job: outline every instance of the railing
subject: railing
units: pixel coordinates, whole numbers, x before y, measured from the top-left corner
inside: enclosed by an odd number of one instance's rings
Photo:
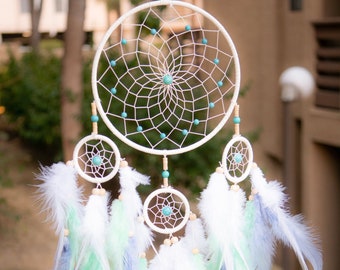
[[[335,17],[318,21],[313,23],[315,31],[315,35],[318,45],[316,56],[317,61],[316,68],[317,75],[316,80],[316,84],[317,88],[315,104],[316,106],[340,110],[340,17]]]

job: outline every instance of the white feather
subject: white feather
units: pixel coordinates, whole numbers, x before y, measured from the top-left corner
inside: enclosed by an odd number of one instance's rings
[[[134,235],[135,241],[137,246],[136,247],[138,250],[138,254],[142,253],[149,247],[152,240],[152,234],[150,229],[143,223],[142,216],[142,210],[143,206],[142,201],[136,189],[139,184],[146,185],[150,184],[150,178],[140,173],[128,166],[120,168],[120,180],[122,201],[124,209],[126,213],[127,221],[130,226],[130,230]]]
[[[206,254],[207,250],[207,241],[205,237],[205,233],[203,225],[201,219],[197,218],[196,219],[190,220],[188,222],[185,229],[185,235],[183,239],[181,240],[186,247],[190,250],[192,251],[196,249],[202,254]]]
[[[141,218],[141,220],[137,219],[135,222],[135,231],[134,235],[135,235],[136,244],[137,254],[139,254],[139,255],[145,252],[150,246],[153,241],[153,235],[151,229],[147,226],[145,224]]]
[[[181,269],[190,270],[200,270],[195,263],[192,256],[193,256],[192,251],[187,249],[186,248],[182,241],[178,241],[180,242],[174,244],[170,246],[165,245],[161,245],[160,250],[157,256],[152,260],[151,259],[149,270],[177,270]]]
[[[74,167],[66,165],[65,163],[60,162],[48,167],[40,166],[40,173],[36,175],[36,179],[43,182],[35,186],[37,187],[37,199],[41,204],[42,211],[47,213],[46,221],[51,222],[59,238],[55,258],[54,269],[58,268],[60,258],[64,247],[65,241],[69,241],[64,236],[64,229],[68,229],[68,222],[69,214],[72,212],[76,219],[81,219],[83,213],[82,196],[82,189],[77,186],[77,173]],[[75,256],[74,250],[71,250],[72,256]]]
[[[211,176],[207,188],[202,192],[200,201],[198,206],[207,229],[208,237],[209,241],[217,244],[217,248],[221,250],[212,250],[211,253],[216,253],[221,252],[226,269],[233,270],[238,264],[240,260],[243,262],[245,269],[249,269],[240,243],[243,243],[243,237],[242,230],[244,221],[243,217],[245,201],[245,193],[241,190],[237,191],[229,190],[229,186],[225,178],[224,174],[215,172]],[[238,254],[239,258],[235,258],[235,252]]]
[[[265,213],[264,217],[269,224],[275,237],[282,242],[293,249],[303,269],[308,270],[305,260],[306,258],[312,265],[314,270],[322,270],[322,257],[320,249],[317,246],[317,241],[316,237],[312,235],[311,229],[304,225],[301,216],[291,216],[287,208],[285,208],[285,204],[287,197],[283,192],[284,189],[282,185],[276,181],[267,182],[263,175],[262,171],[257,166],[251,170],[251,178],[253,186],[257,191],[263,205],[263,210]]]
[[[142,201],[136,189],[139,184],[145,185],[150,183],[149,177],[141,174],[135,170],[128,166],[121,168],[120,169],[120,180],[121,190],[120,194],[122,199],[128,220],[130,224],[133,224],[133,220],[141,213],[143,205],[142,206]]]
[[[99,195],[91,195],[85,208],[85,214],[81,230],[82,243],[79,257],[78,262],[76,269],[81,269],[84,262],[85,264],[88,257],[89,253],[94,253],[97,258],[99,262],[99,267],[104,270],[110,270],[108,260],[106,254],[106,231],[108,223],[108,214],[107,210],[109,194],[107,192],[105,196]]]
[[[82,204],[82,190],[77,185],[77,174],[74,168],[63,163],[59,162],[49,167],[40,166],[40,173],[36,175],[36,179],[43,182],[37,186],[37,198],[41,204],[42,212],[47,212],[47,221],[52,222],[55,230],[58,235],[63,234],[66,224],[68,208],[72,207],[77,211],[81,212]]]

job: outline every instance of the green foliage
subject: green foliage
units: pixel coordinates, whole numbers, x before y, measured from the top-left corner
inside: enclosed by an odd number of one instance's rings
[[[11,81],[12,83],[3,86],[1,92],[1,101],[5,107],[10,120],[17,124],[19,133],[22,138],[34,144],[41,144],[45,146],[50,146],[55,144],[60,139],[59,122],[59,112],[60,108],[59,91],[59,85],[60,61],[55,56],[51,55],[42,57],[31,53],[27,53],[19,61],[11,54],[7,68],[7,70],[1,75],[1,82]]]
[[[47,51],[42,54],[28,53],[24,54],[19,59],[15,57],[9,52],[10,56],[8,62],[2,65],[2,71],[0,75],[0,104],[6,107],[6,115],[9,121],[16,126],[19,136],[24,140],[27,145],[32,146],[43,151],[51,162],[61,157],[60,111],[60,91],[61,69],[61,59],[51,51]],[[84,77],[88,92],[90,85],[90,75]],[[86,73],[90,73],[89,66],[90,65],[86,64]]]

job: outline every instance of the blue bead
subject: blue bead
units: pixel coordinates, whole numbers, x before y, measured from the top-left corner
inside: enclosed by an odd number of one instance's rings
[[[220,88],[221,87],[223,86],[223,82],[222,81],[218,81],[217,84]]]
[[[114,96],[117,92],[116,88],[111,88],[110,91]]]
[[[214,108],[215,106],[216,105],[212,102],[209,103],[209,108]]]
[[[216,58],[215,57],[214,62],[216,65],[219,64],[219,60],[220,59]]]
[[[240,124],[241,122],[241,121],[240,117],[235,116],[233,119],[233,123],[236,124]]]
[[[121,115],[121,117],[126,118],[127,117],[127,113],[126,112],[122,112]]]
[[[169,217],[172,213],[173,212],[171,207],[169,206],[164,206],[162,209],[162,214],[167,217]]]
[[[124,46],[125,45],[127,44],[127,40],[126,39],[122,39],[121,42]]]
[[[236,153],[233,158],[236,163],[241,163],[243,159],[243,155],[240,153]]]
[[[111,60],[110,63],[111,66],[114,67],[116,66],[116,61],[115,60]]]
[[[92,115],[91,117],[91,121],[94,122],[98,122],[99,121],[99,117],[96,115]]]
[[[182,132],[182,133],[184,136],[188,134],[188,130],[187,129],[183,129]]]
[[[153,29],[150,30],[150,32],[153,36],[154,35],[157,33],[157,30],[153,28]]]
[[[139,132],[143,131],[143,127],[142,126],[138,126],[137,129],[138,133]]]
[[[162,172],[162,177],[165,178],[169,178],[170,174],[169,171],[166,170]]]
[[[197,125],[201,122],[200,121],[199,119],[195,119],[193,123],[195,124],[193,125]]]
[[[163,83],[167,85],[168,85],[172,84],[173,80],[173,77],[172,76],[167,74],[167,76],[166,74],[163,78]]]
[[[190,25],[186,25],[185,28],[186,31],[190,31],[191,30],[191,26]]]
[[[208,44],[208,40],[205,38],[202,39],[202,44],[206,44],[204,45]]]
[[[98,166],[102,164],[102,160],[100,156],[94,156],[92,159],[92,161],[93,165]]]
[[[165,133],[161,133],[160,136],[161,140],[162,139],[166,138],[166,134]]]

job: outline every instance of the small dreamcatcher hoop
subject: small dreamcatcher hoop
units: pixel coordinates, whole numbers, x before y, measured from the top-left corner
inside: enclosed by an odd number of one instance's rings
[[[149,195],[145,201],[143,210],[145,222],[147,223],[149,227],[155,231],[163,234],[167,234],[171,235],[176,232],[183,228],[186,224],[189,218],[190,214],[190,208],[189,203],[185,196],[180,192],[170,187],[164,187],[156,190]]]
[[[236,184],[246,179],[249,174],[252,167],[253,161],[253,154],[252,147],[249,141],[244,137],[240,135],[239,130],[240,119],[239,114],[239,107],[237,104],[235,107],[235,116],[233,120],[235,125],[235,134],[231,140],[229,141],[224,150],[222,156],[222,167],[226,176],[228,180],[235,184]]]
[[[110,130],[127,145],[144,152],[159,155],[177,154],[193,150],[209,140],[224,126],[232,111],[237,99],[240,85],[240,70],[237,52],[229,35],[222,25],[212,16],[205,11],[189,3],[178,1],[163,0],[148,2],[130,10],[121,17],[110,27],[99,46],[95,55],[92,72],[93,95],[100,115]]]
[[[91,135],[85,137],[79,141],[75,147],[73,154],[73,163],[77,171],[81,177],[90,182],[99,184],[112,179],[118,171],[121,158],[120,157],[120,153],[116,145],[112,140],[105,136],[97,134],[97,125],[98,117],[96,114],[96,108],[94,103],[92,103],[92,115],[91,119],[93,124],[93,131]]]

